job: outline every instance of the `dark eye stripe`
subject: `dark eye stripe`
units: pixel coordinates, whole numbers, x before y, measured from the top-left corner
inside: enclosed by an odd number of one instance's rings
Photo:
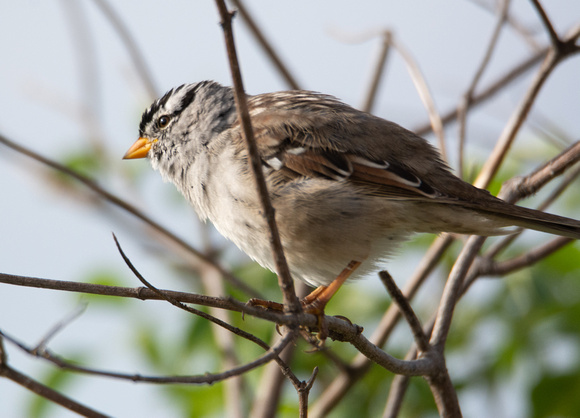
[[[175,116],[179,115],[183,109],[187,108],[194,100],[198,89],[208,82],[200,82],[193,86],[184,84],[167,92],[166,94],[156,101],[143,113],[139,128],[139,132],[141,136],[143,135],[146,127],[152,121],[154,116],[160,109],[164,107],[172,96],[178,93],[185,88],[192,86],[183,97],[179,105],[171,115]]]

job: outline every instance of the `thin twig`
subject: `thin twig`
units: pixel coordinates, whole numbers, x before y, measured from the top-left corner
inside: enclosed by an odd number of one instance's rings
[[[367,90],[367,94],[362,106],[362,110],[366,112],[370,112],[372,111],[379,88],[380,83],[385,69],[391,45],[391,41],[392,35],[390,31],[384,31],[382,38],[382,42],[381,47],[371,81]]]
[[[458,257],[450,273],[440,301],[437,317],[435,322],[434,329],[430,342],[431,346],[435,348],[442,354],[444,347],[449,331],[454,310],[459,298],[463,281],[470,267],[487,237],[474,236],[470,236]]]
[[[408,301],[403,294],[394,281],[391,275],[386,271],[380,271],[379,274],[380,279],[387,289],[393,301],[398,307],[403,316],[406,320],[414,336],[415,342],[421,352],[425,352],[429,350],[429,343],[427,338],[423,331],[422,325],[419,320]]]
[[[25,352],[36,357],[42,358],[56,365],[60,368],[70,371],[99,376],[109,377],[136,382],[145,382],[159,384],[184,383],[187,384],[212,384],[232,377],[241,375],[273,360],[277,358],[284,347],[295,339],[296,335],[295,332],[290,332],[276,345],[272,347],[264,354],[253,361],[243,365],[216,374],[206,373],[202,375],[188,376],[184,375],[168,376],[148,376],[136,374],[130,374],[98,370],[81,366],[68,362],[53,354],[48,350],[44,350],[40,352],[36,352],[22,343],[0,331],[0,335]]]
[[[458,168],[457,172],[460,177],[463,178],[464,149],[466,136],[467,115],[473,99],[474,93],[486,69],[497,46],[500,34],[507,17],[510,3],[510,0],[502,0],[502,4],[497,21],[487,48],[483,58],[471,82],[458,107],[458,127],[459,133],[458,146]]]
[[[256,344],[265,350],[271,349],[267,343],[255,336],[229,324],[211,315],[199,310],[186,305],[166,293],[159,290],[146,280],[134,266],[122,249],[114,233],[113,235],[114,241],[121,256],[129,268],[138,279],[148,288],[159,296],[178,308],[201,317],[229,331],[234,334],[242,337]]]
[[[270,243],[272,250],[280,287],[283,293],[285,308],[292,313],[300,313],[302,308],[295,291],[293,282],[280,239],[279,231],[276,223],[274,209],[270,201],[261,162],[255,141],[241,75],[233,35],[232,24],[232,14],[228,11],[224,0],[215,0],[220,15],[233,81],[238,118],[241,122],[251,165],[259,195],[263,212],[269,229]]]
[[[97,418],[106,418],[107,416],[74,400],[35,380],[25,375],[14,369],[7,364],[7,357],[4,346],[4,336],[0,333],[0,376],[10,380],[24,387],[34,393],[54,403],[79,414],[86,417]]]
[[[247,25],[255,39],[262,48],[272,63],[290,88],[296,90],[300,89],[299,85],[295,78],[291,73],[288,68],[283,62],[281,58],[270,43],[240,0],[231,0],[232,2],[238,10],[242,18]]]
[[[554,48],[558,49],[562,43],[557,34],[552,24],[545,11],[538,0],[531,0],[536,10],[540,16],[541,20],[547,31],[551,40],[551,42]]]
[[[503,91],[506,86],[515,81],[521,76],[530,70],[544,59],[549,49],[548,47],[544,47],[518,64],[484,88],[482,89],[480,93],[474,96],[472,100],[472,107],[479,105]],[[457,106],[453,109],[441,115],[441,119],[444,126],[455,121],[458,117]],[[419,135],[425,135],[433,130],[429,121],[412,129]]]
[[[300,418],[307,418],[308,414],[308,401],[309,395],[315,380],[318,374],[318,367],[316,366],[313,370],[312,374],[308,381],[303,383],[302,387],[298,390],[299,396],[299,414]]]
[[[529,267],[559,250],[565,246],[575,241],[574,239],[566,237],[557,237],[552,240],[536,248],[530,250],[521,255],[501,262],[487,263],[482,264],[485,266],[480,269],[479,274],[482,276],[504,276],[521,269]]]
[[[113,9],[111,5],[105,0],[93,0],[96,5],[101,11],[105,17],[111,24],[127,50],[132,61],[135,70],[141,79],[151,100],[156,99],[159,94],[157,89],[154,84],[151,72],[135,40],[118,14]]]
[[[402,45],[391,38],[390,40],[392,45],[402,57],[407,67],[409,74],[423,104],[427,111],[432,129],[436,137],[438,138],[439,148],[442,157],[446,162],[447,156],[444,131],[441,117],[435,105],[432,95],[424,77],[417,63],[412,56]]]
[[[48,344],[51,339],[58,333],[71,323],[77,318],[85,312],[88,303],[84,303],[79,306],[70,314],[65,318],[60,321],[47,332],[47,333],[37,345],[34,349],[34,351],[42,351]]]
[[[580,51],[580,48],[562,48],[558,49],[551,49],[546,56],[540,68],[527,92],[508,122],[496,144],[492,153],[484,165],[474,185],[480,188],[486,188],[489,184],[497,172],[530,110],[544,84],[556,66],[565,58]],[[580,33],[580,26],[571,34],[566,42],[567,44],[576,39]]]

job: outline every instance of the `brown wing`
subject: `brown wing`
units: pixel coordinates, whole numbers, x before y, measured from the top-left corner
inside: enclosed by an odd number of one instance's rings
[[[452,174],[437,152],[427,141],[396,124],[357,110],[329,96],[303,91],[289,91],[249,97],[248,102],[257,143],[264,164],[280,174],[277,183],[300,176],[328,178],[337,181],[348,181],[358,184],[368,193],[390,199],[409,199],[441,204],[457,205],[493,219],[506,226],[515,225],[580,239],[580,222],[570,219],[508,204],[490,194],[463,181]]]
[[[264,164],[275,170],[284,170],[298,176],[323,177],[338,181],[349,181],[359,184],[370,193],[393,199],[416,199],[425,200],[436,199],[451,200],[449,194],[424,180],[429,172],[445,177],[455,178],[441,160],[438,153],[423,139],[395,124],[354,109],[329,96],[309,92],[293,91],[252,96],[249,100],[253,126],[256,139]]]

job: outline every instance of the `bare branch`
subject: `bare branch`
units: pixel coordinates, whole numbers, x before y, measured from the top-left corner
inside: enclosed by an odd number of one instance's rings
[[[539,15],[549,35],[552,44],[554,48],[560,48],[561,41],[558,36],[552,24],[540,3],[538,0],[531,0],[531,1]]]
[[[111,6],[106,0],[92,0],[101,11],[117,33],[132,60],[134,68],[141,79],[151,100],[155,99],[159,96],[157,89],[154,84],[152,75],[143,56],[135,40],[132,36],[124,22]]]
[[[374,105],[382,76],[386,67],[387,60],[391,45],[391,41],[392,35],[390,31],[384,31],[382,38],[382,43],[381,48],[374,72],[369,85],[366,98],[363,103],[362,110],[366,112],[371,112]]]
[[[463,281],[470,267],[487,237],[474,236],[470,236],[458,257],[449,276],[440,301],[438,312],[430,342],[431,346],[437,349],[438,353],[442,353],[450,327],[455,306],[459,299]]]
[[[516,201],[534,194],[550,181],[561,174],[570,167],[580,161],[580,141],[577,141],[557,156],[550,160],[530,174],[524,177],[517,177],[513,178],[504,184],[500,193],[500,197],[509,202],[513,203]]]
[[[295,78],[291,73],[278,54],[266,38],[254,20],[240,0],[231,0],[232,2],[238,10],[242,18],[247,25],[255,39],[262,48],[274,66],[291,89],[300,89],[299,85]]]
[[[312,374],[308,381],[303,383],[302,387],[298,390],[299,396],[299,414],[300,418],[306,418],[308,415],[308,399],[310,391],[318,374],[318,367],[316,366],[313,370]]]
[[[22,350],[33,356],[44,359],[56,365],[60,368],[70,371],[99,376],[109,377],[136,382],[145,382],[159,384],[181,383],[194,384],[210,384],[225,380],[234,376],[238,376],[276,359],[285,346],[295,339],[295,332],[291,331],[275,346],[270,348],[267,352],[255,360],[246,364],[233,368],[221,373],[212,374],[208,373],[196,376],[147,376],[136,374],[129,374],[105,371],[84,367],[68,362],[53,354],[49,350],[35,351],[15,339],[0,330],[0,336],[13,343]]]
[[[265,218],[270,231],[270,243],[272,250],[280,287],[283,293],[285,307],[292,313],[300,313],[302,308],[295,291],[293,282],[284,253],[275,217],[275,213],[270,200],[257,147],[255,142],[245,94],[236,52],[231,23],[233,15],[228,11],[224,0],[216,0],[216,4],[219,11],[233,80],[238,117],[241,122],[251,165]]]
[[[59,332],[71,323],[77,318],[85,312],[88,303],[84,303],[78,307],[70,314],[65,318],[58,322],[43,338],[37,345],[33,350],[36,351],[42,351],[47,346],[49,341]]]
[[[527,251],[519,256],[500,262],[491,262],[483,263],[482,267],[479,271],[479,275],[484,276],[504,276],[519,270],[530,266],[545,258],[559,250],[563,247],[575,241],[574,239],[565,237],[558,237],[537,248]]]
[[[417,64],[411,54],[399,43],[392,39],[391,40],[391,44],[402,57],[407,67],[412,80],[421,100],[427,111],[432,129],[438,139],[440,153],[443,159],[447,161],[447,156],[444,133],[442,120],[440,115],[438,112],[429,88]]]
[[[397,306],[409,325],[414,336],[415,342],[421,352],[427,352],[429,349],[429,343],[427,338],[423,331],[421,324],[418,318],[409,303],[396,284],[390,274],[386,271],[382,271],[378,273],[381,280],[387,289],[393,301]]]
[[[508,15],[510,0],[502,0],[502,5],[499,14],[498,19],[482,61],[471,82],[458,107],[458,120],[459,138],[458,142],[459,146],[458,169],[458,175],[463,179],[463,172],[464,148],[466,137],[467,114],[472,102],[474,93],[481,78],[490,61],[494,51],[496,49],[500,34]]]
[[[472,98],[472,107],[480,104],[493,97],[498,93],[502,91],[511,83],[515,81],[533,67],[542,61],[548,52],[549,48],[545,47],[515,66],[486,87],[478,94]],[[442,123],[446,125],[456,120],[458,116],[457,107],[442,115]],[[431,124],[428,122],[415,128],[414,131],[419,135],[425,135],[433,130]]]
[[[97,418],[106,418],[107,416],[74,400],[27,376],[14,369],[7,364],[6,359],[7,358],[4,347],[4,339],[2,334],[0,334],[0,349],[1,353],[0,372],[0,376],[12,381],[24,387],[34,393],[54,403],[79,414],[86,417]]]
[[[547,79],[559,62],[571,55],[580,51],[580,48],[569,47],[553,50],[549,50],[537,74],[527,92],[508,122],[496,144],[495,148],[483,167],[474,185],[481,188],[486,188],[489,184],[497,172],[506,155],[529,112],[536,98]],[[576,28],[576,31],[572,33],[565,44],[570,46],[570,42],[575,40],[580,32],[580,28]]]

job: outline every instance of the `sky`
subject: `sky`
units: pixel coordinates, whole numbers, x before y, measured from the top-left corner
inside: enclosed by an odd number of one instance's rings
[[[142,168],[129,167],[120,158],[137,137],[140,114],[152,102],[117,34],[93,1],[26,1],[0,2],[0,133],[48,157],[61,161],[67,156],[90,148],[91,138],[103,138],[107,160],[107,174],[96,181],[146,210],[148,214],[193,243],[200,244],[195,216],[184,204],[177,205],[175,192],[142,162]],[[247,6],[303,88],[331,94],[356,107],[362,103],[381,42],[377,34],[388,28],[414,57],[425,76],[438,109],[443,112],[456,106],[481,60],[495,23],[495,16],[471,1],[432,2],[428,0],[351,2],[302,0],[290,2],[248,1]],[[145,234],[136,239],[134,221],[117,211],[110,217],[59,189],[58,184],[41,180],[47,176],[45,168],[0,145],[0,272],[64,280],[82,280],[88,269],[104,267],[123,273],[128,285],[137,286],[115,250],[110,232],[117,233],[126,250],[152,276],[164,276],[163,288],[184,285],[159,258],[152,256]],[[113,6],[136,41],[149,68],[158,95],[182,83],[211,79],[231,85],[217,9],[212,1],[147,1],[115,1]],[[38,342],[54,324],[76,310],[83,299],[58,292],[0,285],[0,328],[30,344]],[[89,303],[85,313],[50,344],[56,350],[75,344],[82,350],[98,346],[97,363],[136,372],[144,365],[101,343],[105,340],[124,342],[124,321]],[[556,71],[543,90],[531,114],[550,121],[564,138],[577,141],[580,130],[580,57],[576,56]],[[168,407],[152,386],[97,379],[72,391],[72,396],[90,405],[100,405],[105,392],[112,416],[127,416],[164,411]],[[385,81],[381,85],[374,113],[411,129],[427,121],[427,116],[400,57],[392,53]],[[530,82],[533,71],[470,118],[468,157],[480,161],[485,157]],[[245,87],[250,94],[287,89],[286,85],[254,42],[242,21],[236,18],[234,28]],[[502,33],[500,44],[480,85],[485,85],[531,53],[529,45],[511,29]],[[561,35],[580,22],[580,3],[575,0],[549,0],[545,9]],[[6,416],[17,416],[29,394],[8,381],[0,380],[0,408]],[[543,29],[528,1],[516,0],[511,8],[521,21],[541,34]],[[9,347],[10,362],[33,376],[47,368]],[[144,312],[144,319],[169,323],[180,314]],[[391,270],[402,275],[409,272],[408,257],[393,261]],[[128,171],[139,176],[139,191],[132,191],[123,178]],[[453,126],[446,130],[448,147],[454,150],[457,129]],[[520,148],[514,158],[527,158],[527,151]],[[150,403],[138,411],[145,393]],[[545,35],[534,37],[539,44],[546,44]],[[526,128],[520,136],[533,135]],[[233,249],[230,256],[243,257]],[[66,416],[59,408],[55,416]]]

